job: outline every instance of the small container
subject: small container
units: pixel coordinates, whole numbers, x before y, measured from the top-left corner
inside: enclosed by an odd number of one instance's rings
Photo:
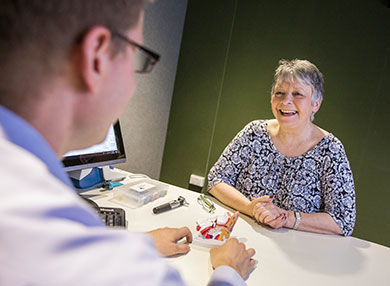
[[[114,188],[114,196],[112,200],[117,203],[119,203],[131,208],[136,208],[146,204],[157,199],[166,195],[167,194],[168,186],[162,183],[153,181],[149,179],[144,179],[133,182]]]

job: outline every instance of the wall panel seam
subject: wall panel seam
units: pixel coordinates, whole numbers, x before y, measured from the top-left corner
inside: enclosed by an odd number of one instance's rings
[[[206,178],[208,171],[209,163],[210,163],[211,152],[214,140],[215,130],[219,111],[220,101],[223,87],[225,78],[226,69],[231,43],[233,31],[236,15],[237,4],[238,0],[235,0],[234,4],[234,8],[232,18],[232,23],[230,29],[228,42],[228,46],[226,52],[223,69],[221,80],[221,83],[219,89],[215,114],[214,119],[211,136],[209,147],[206,164],[205,166],[204,175]]]

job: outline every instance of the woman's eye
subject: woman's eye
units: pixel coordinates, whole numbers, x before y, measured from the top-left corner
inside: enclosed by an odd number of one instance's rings
[[[279,96],[283,95],[283,92],[278,91],[274,93],[276,94],[274,95]]]
[[[293,93],[293,95],[299,97],[303,96],[303,94],[299,93]]]

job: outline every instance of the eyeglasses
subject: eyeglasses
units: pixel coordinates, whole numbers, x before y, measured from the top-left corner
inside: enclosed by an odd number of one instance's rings
[[[210,213],[214,213],[216,209],[216,208],[213,202],[208,198],[205,195],[201,194],[197,199],[197,201],[206,211]]]
[[[112,35],[115,36],[131,45],[137,48],[136,50],[135,57],[134,68],[135,66],[135,72],[140,73],[147,73],[151,72],[156,63],[159,61],[160,55],[145,47],[131,40],[125,36],[116,32],[112,32]]]

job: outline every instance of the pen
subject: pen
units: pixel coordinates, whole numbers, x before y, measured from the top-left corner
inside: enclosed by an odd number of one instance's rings
[[[169,210],[174,209],[180,206],[185,204],[186,202],[185,198],[181,196],[178,196],[180,197],[176,200],[173,200],[169,202],[153,208],[153,213],[158,214]]]

